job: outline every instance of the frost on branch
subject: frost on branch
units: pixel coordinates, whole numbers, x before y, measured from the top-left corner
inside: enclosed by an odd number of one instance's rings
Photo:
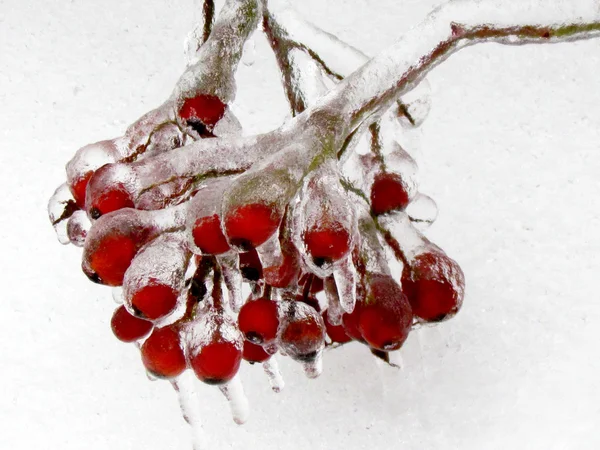
[[[413,326],[450,319],[461,309],[466,281],[458,263],[421,233],[438,216],[435,201],[419,190],[415,131],[428,115],[431,92],[424,78],[432,68],[463,47],[486,41],[510,45],[559,42],[596,37],[600,32],[600,11],[595,1],[570,2],[454,0],[435,10],[396,44],[372,59],[303,19],[286,5],[275,7],[265,0],[228,0],[213,25],[214,4],[206,0],[204,21],[187,40],[188,65],[168,100],[133,123],[122,136],[83,146],[66,166],[66,180],[49,200],[48,213],[60,241],[83,247],[82,271],[94,282],[113,287],[119,305],[111,320],[112,331],[120,341],[137,343],[145,370],[153,377],[170,380],[179,397],[184,416],[194,429],[195,449],[202,445],[199,416],[187,378],[191,373],[205,384],[217,385],[229,403],[235,423],[244,423],[249,412],[239,373],[241,363],[261,364],[273,391],[279,392],[283,385],[275,354],[296,360],[309,379],[322,374],[325,349],[357,340],[386,362],[390,351],[400,350]],[[235,73],[249,37],[261,23],[278,63],[292,118],[271,133],[241,137],[241,126],[229,108],[235,96]],[[390,254],[402,265],[401,277],[392,276]]]

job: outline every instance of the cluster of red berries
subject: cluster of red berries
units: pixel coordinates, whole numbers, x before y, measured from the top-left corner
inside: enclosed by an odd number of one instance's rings
[[[73,200],[65,203],[62,218],[67,220],[70,240],[84,246],[83,270],[92,281],[111,286],[122,286],[124,304],[116,309],[111,322],[114,334],[125,343],[143,340],[141,347],[142,360],[147,370],[156,377],[173,378],[190,367],[199,379],[210,384],[224,384],[236,375],[242,359],[252,363],[266,361],[277,351],[303,363],[309,377],[319,375],[321,352],[328,343],[362,342],[378,353],[400,349],[415,321],[437,322],[455,314],[461,306],[464,289],[463,274],[456,263],[414,229],[403,244],[403,235],[376,228],[378,219],[394,220],[394,214],[401,214],[416,194],[416,187],[400,173],[382,169],[376,164],[363,164],[370,180],[370,208],[356,206],[360,201],[348,194],[341,205],[326,174],[338,165],[326,163],[304,178],[283,209],[274,202],[225,203],[224,199],[241,177],[236,174],[202,180],[187,190],[167,190],[157,203],[147,201],[142,208],[132,196],[136,181],[105,177],[116,165],[135,164],[169,153],[173,144],[149,155],[139,155],[136,163],[122,159],[70,177],[68,184]],[[178,121],[198,132],[201,138],[212,137],[212,130],[227,108],[217,97],[200,95],[183,102],[178,112]],[[388,240],[404,264],[400,281],[393,278],[386,264],[382,242]],[[240,289],[242,280],[250,284],[252,292],[244,303]],[[83,211],[93,222],[90,228],[81,225]],[[106,143],[99,143],[94,150],[106,148]],[[223,285],[227,288],[228,303],[224,299]]]
[[[50,199],[49,214],[61,241],[83,247],[83,271],[93,282],[117,288],[122,304],[115,310],[110,326],[119,340],[138,343],[146,370],[155,377],[173,379],[189,368],[202,382],[227,386],[238,371],[242,360],[265,364],[266,372],[273,371],[272,356],[277,352],[299,362],[309,378],[321,374],[323,348],[358,340],[381,358],[402,346],[415,323],[444,321],[461,308],[465,281],[459,265],[413,227],[414,217],[405,211],[425,198],[417,189],[415,161],[377,123],[370,126],[372,151],[360,154],[347,145],[342,152],[322,137],[334,127],[320,125],[318,115],[295,128],[287,126],[265,135],[240,138],[239,125],[228,106],[233,94],[232,80],[244,42],[257,24],[255,1],[229,2],[210,36],[211,42],[199,49],[199,61],[187,69],[169,100],[131,125],[123,136],[82,147],[67,165],[67,180]],[[392,275],[388,262],[388,250],[404,265],[401,274]],[[392,108],[392,121],[399,118]],[[251,294],[242,291],[245,282]]]

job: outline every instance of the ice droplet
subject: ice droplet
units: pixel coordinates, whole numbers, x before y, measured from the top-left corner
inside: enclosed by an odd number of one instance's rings
[[[413,201],[407,206],[406,211],[411,221],[416,228],[422,231],[426,229],[434,223],[438,215],[438,208],[436,203],[432,198],[425,194],[417,193]]]
[[[79,247],[83,247],[88,233],[92,225],[87,215],[84,211],[80,210],[74,212],[67,222],[67,232],[68,238],[75,246]]]
[[[229,403],[231,409],[232,417],[235,423],[239,425],[243,424],[247,421],[249,414],[249,404],[239,377],[238,375],[226,384],[219,387],[220,390],[224,395]]]
[[[246,42],[243,49],[242,63],[246,66],[250,67],[254,64],[256,57],[256,47],[254,38],[249,38]]]
[[[319,351],[314,358],[308,361],[303,362],[302,365],[304,372],[307,377],[312,379],[316,378],[320,376],[323,370],[322,355],[322,351]]]
[[[279,393],[284,389],[285,383],[283,379],[279,370],[278,363],[274,355],[266,361],[262,363],[263,368],[265,373],[266,374],[272,389],[274,392]]]

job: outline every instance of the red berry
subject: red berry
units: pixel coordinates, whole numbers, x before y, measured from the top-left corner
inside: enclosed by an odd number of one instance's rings
[[[393,210],[404,210],[410,201],[409,195],[407,187],[399,175],[391,173],[381,173],[376,175],[371,190],[371,204],[373,213],[377,215],[386,213]]]
[[[142,317],[151,320],[156,320],[163,317],[172,312],[176,305],[179,294],[172,287],[161,284],[150,284],[142,287],[133,294],[131,298],[131,307]]]
[[[184,103],[179,110],[179,117],[191,126],[199,122],[211,130],[223,116],[227,107],[217,96],[201,94],[194,97],[185,99]]]
[[[195,223],[192,233],[195,244],[203,253],[216,255],[229,251],[230,247],[221,229],[221,224],[219,216],[216,213],[215,215],[198,219]]]
[[[86,254],[87,258],[87,264],[91,270],[91,272],[84,267],[84,271],[92,281],[112,286],[118,286],[122,285],[124,274],[139,249],[139,247],[130,235],[110,234],[102,237],[93,250]]]
[[[238,317],[238,325],[239,329],[244,335],[246,339],[254,343],[259,344],[265,343],[271,341],[276,337],[279,324],[278,310],[277,303],[271,300],[264,298],[247,301],[240,310]]]
[[[85,204],[86,192],[87,186],[90,179],[93,174],[93,171],[87,172],[79,178],[70,186],[70,190],[77,205],[81,208],[85,208]]]
[[[327,312],[322,315],[326,327],[327,335],[331,338],[332,342],[337,343],[345,343],[349,342],[353,339],[347,334],[342,325],[334,325],[330,323],[327,317]]]
[[[273,287],[280,288],[284,288],[289,286],[297,280],[300,272],[299,261],[295,254],[283,252],[283,260],[281,265],[272,267],[268,267],[263,270],[263,273],[265,282]]]
[[[368,292],[364,303],[361,307],[360,316],[358,324],[360,333],[367,343],[373,348],[384,351],[396,350],[400,348],[408,336],[412,325],[413,314],[409,303],[398,284],[389,275],[371,274],[368,278]]]
[[[106,191],[105,191],[96,198],[92,200],[92,204],[89,210],[90,216],[94,219],[98,219],[101,215],[124,208],[134,208],[134,204],[130,194],[127,191],[123,185],[119,184],[114,187]]]
[[[156,328],[144,343],[141,348],[142,361],[147,370],[156,377],[165,378],[172,378],[181,374],[186,368],[186,362],[181,343],[179,332],[175,327],[169,326],[161,328]]]
[[[251,363],[261,363],[269,359],[272,356],[264,350],[262,346],[253,343],[249,341],[245,340],[243,344],[243,351],[242,355],[243,359]]]
[[[232,211],[227,213],[224,222],[224,229],[230,243],[235,246],[245,250],[259,246],[277,231],[281,220],[281,217],[277,210],[271,206],[257,203],[237,207]]]
[[[360,312],[361,308],[361,304],[356,303],[354,310],[350,313],[346,313],[342,315],[342,326],[345,332],[350,338],[359,342],[365,342],[359,329]]]
[[[465,285],[464,275],[460,267],[456,262],[440,251],[433,251],[417,255],[409,266],[405,265],[402,275],[402,286],[412,307],[414,314],[424,320],[434,322],[443,320],[456,314],[462,305]]]
[[[200,380],[208,384],[222,384],[227,382],[233,378],[238,371],[242,356],[242,352],[235,343],[224,341],[217,341],[206,344],[200,347],[198,353],[190,359],[190,364],[196,375]]]
[[[111,328],[115,336],[122,342],[133,342],[142,338],[149,334],[153,327],[152,323],[148,321],[132,316],[122,304],[114,312],[111,321]]]
[[[321,226],[315,227],[305,233],[303,237],[305,243],[308,251],[317,265],[321,265],[326,262],[337,261],[347,254],[350,248],[350,235],[346,229],[339,224],[330,226],[324,224]]]
[[[242,275],[245,280],[253,282],[260,280],[263,276],[263,271],[259,256],[255,249],[251,249],[251,250],[247,252],[239,253],[239,268]]]
[[[321,317],[313,308],[301,302],[290,302],[284,318],[280,326],[278,337],[280,346],[292,359],[300,361],[309,361],[314,360],[320,350],[324,347],[325,341],[325,326]]]

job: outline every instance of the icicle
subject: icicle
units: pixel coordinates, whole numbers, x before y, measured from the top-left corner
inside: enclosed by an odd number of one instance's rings
[[[263,244],[256,248],[263,270],[267,268],[276,267],[280,267],[283,263],[283,256],[279,238],[279,233],[276,232],[265,242]]]
[[[120,305],[123,304],[124,300],[123,288],[120,286],[116,287],[113,287],[111,291],[112,291],[112,297],[115,302],[116,303]]]
[[[333,275],[337,288],[340,307],[346,312],[350,313],[354,310],[356,299],[356,281],[357,277],[356,270],[353,263],[351,254],[348,254],[344,260],[339,265],[334,268]]]
[[[308,378],[314,379],[320,376],[323,370],[322,355],[322,350],[317,352],[316,356],[312,359],[307,361],[302,362],[302,366],[305,374]]]
[[[279,370],[278,363],[274,355],[262,364],[264,371],[267,376],[272,389],[274,392],[279,393],[284,389],[285,383],[283,379]]]
[[[200,413],[199,404],[196,399],[196,393],[194,387],[194,381],[186,371],[176,379],[169,381],[177,394],[179,405],[184,419],[191,427],[193,450],[202,450],[207,448],[205,435],[200,417]]]
[[[327,317],[329,322],[333,325],[337,326],[342,324],[342,316],[344,312],[340,304],[338,289],[335,280],[332,275],[324,280],[324,289],[328,304],[327,311]]]
[[[244,302],[242,296],[242,276],[238,268],[239,261],[238,254],[232,251],[216,256],[217,260],[220,266],[228,293],[229,305],[233,312],[238,312]]]
[[[238,375],[226,384],[218,387],[229,402],[233,419],[236,424],[241,425],[247,421],[249,414],[249,406],[247,398],[244,392],[242,384],[239,375]]]

